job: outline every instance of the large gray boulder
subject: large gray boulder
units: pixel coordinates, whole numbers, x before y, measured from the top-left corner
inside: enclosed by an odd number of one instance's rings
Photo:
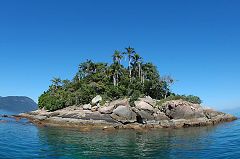
[[[153,112],[154,114],[155,110],[151,105],[144,101],[140,99],[140,101],[135,101],[134,104],[135,104],[135,108],[133,108],[134,111],[137,115],[137,121],[140,123],[146,124],[149,121],[153,121],[154,119]]]
[[[111,115],[112,118],[124,124],[129,123],[133,123],[137,121],[137,120],[136,116],[137,117],[136,113],[132,111],[130,107],[126,106],[119,106],[115,109],[114,109],[112,114]]]
[[[139,100],[147,103],[154,107],[156,106],[156,100],[152,99],[150,96],[147,96],[143,98],[139,98]]]
[[[119,106],[126,106],[130,107],[128,100],[129,99],[124,98],[126,99],[121,99],[115,100],[109,103],[105,103],[105,104],[104,106],[99,108],[98,111],[103,114],[109,114],[113,113],[113,110],[117,108]]]
[[[126,99],[120,99],[110,102],[109,105],[111,108],[113,106],[115,108],[122,105],[123,106],[130,106],[129,103],[128,99],[124,98]]]
[[[137,112],[138,118],[138,122],[143,123],[144,124],[148,122],[146,121],[150,121],[154,120],[154,116],[150,113],[147,111],[142,110]]]
[[[170,120],[165,114],[165,113],[155,110],[154,111],[154,112],[146,110],[139,109],[135,108],[133,108],[133,110],[137,115],[137,122],[144,124],[146,124],[150,122],[154,121],[158,122],[156,121],[166,120]]]
[[[135,101],[134,104],[135,102],[135,106],[138,110],[142,110],[147,111],[151,114],[154,113],[155,109],[149,104],[143,101]]]
[[[170,120],[168,116],[166,116],[166,114],[160,111],[157,111],[157,112],[153,114],[154,118],[154,120],[159,121],[166,120]]]
[[[204,109],[204,113],[208,119],[212,119],[218,116],[222,116],[226,113],[224,113],[217,111],[216,111],[212,109]]]
[[[96,96],[96,97],[92,99],[92,105],[95,105],[102,101],[102,97],[99,95]]]
[[[111,114],[113,111],[115,107],[116,106],[113,105],[109,106],[101,107],[97,110],[102,114]]]
[[[207,119],[210,119],[214,124],[216,123],[223,122],[232,121],[237,119],[235,116],[221,112],[211,109],[204,109],[204,114],[206,115]]]
[[[137,107],[133,107],[132,109],[137,115],[137,122],[140,123],[145,124],[148,122],[146,121],[150,121],[154,120],[154,115],[153,117],[152,112],[147,111],[140,109],[135,108]]]
[[[189,102],[181,100],[175,100],[173,101],[169,101],[165,102],[162,106],[162,111],[171,119],[188,119],[201,118],[205,118],[205,115],[202,107],[198,104],[193,104]]]

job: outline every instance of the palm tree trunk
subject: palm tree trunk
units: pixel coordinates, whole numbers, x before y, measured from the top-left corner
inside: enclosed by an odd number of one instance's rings
[[[116,85],[116,78],[115,73],[113,77],[113,83],[115,87]]]
[[[119,76],[117,72],[116,84],[116,86],[118,86]]]
[[[131,63],[130,56],[129,58],[129,73],[130,83],[132,81],[131,76],[132,78],[132,74],[131,65],[130,67]]]
[[[141,66],[139,62],[138,66],[139,64],[139,78],[141,78]]]
[[[145,76],[143,71],[143,85],[145,82]]]

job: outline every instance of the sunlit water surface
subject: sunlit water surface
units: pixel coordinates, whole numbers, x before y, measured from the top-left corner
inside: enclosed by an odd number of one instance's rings
[[[190,128],[166,130],[167,129],[142,132],[128,130],[110,131],[112,132],[98,131],[82,132],[76,129],[49,128],[41,127],[37,127],[31,124],[26,120],[16,121],[12,119],[0,118],[0,158],[6,159],[9,158],[20,158],[24,159],[41,158],[62,159],[75,158],[101,158],[105,159],[110,158],[150,158],[173,159],[177,158],[182,159],[232,159],[240,157],[240,124],[239,120],[230,123],[226,123],[211,127]],[[10,114],[12,113],[0,110],[1,114]],[[239,117],[240,113],[234,111],[234,114]]]

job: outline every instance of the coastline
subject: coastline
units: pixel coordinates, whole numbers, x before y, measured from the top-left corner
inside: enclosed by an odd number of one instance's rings
[[[233,121],[238,119],[235,116],[221,112],[211,109],[203,109],[200,105],[196,104],[192,104],[188,102],[180,100],[174,101],[169,101],[164,104],[162,108],[155,108],[148,103],[154,103],[154,99],[144,98],[139,101],[135,102],[135,107],[130,106],[127,99],[118,100],[111,102],[108,106],[100,107],[86,108],[86,106],[71,106],[66,108],[51,112],[44,110],[38,110],[27,113],[23,113],[15,116],[14,117],[18,119],[25,118],[35,125],[43,127],[65,127],[78,128],[82,130],[90,130],[94,129],[105,130],[132,129],[137,130],[168,128],[173,129],[178,128],[195,127],[215,125],[220,123]]]
[[[220,117],[220,116],[215,118],[215,119],[204,120],[200,119],[193,119],[185,120],[187,119],[169,120],[162,120],[159,124],[153,123],[146,124],[134,123],[123,125],[125,124],[117,123],[112,123],[106,122],[103,120],[86,120],[70,118],[55,117],[51,117],[44,119],[39,118],[39,116],[24,114],[26,113],[14,116],[14,118],[25,118],[29,120],[32,123],[38,126],[43,127],[59,127],[74,128],[87,129],[85,130],[97,129],[108,130],[108,129],[112,130],[116,129],[132,129],[137,130],[152,129],[165,128],[169,128],[173,129],[180,128],[193,127],[208,126],[215,125],[226,122],[231,122],[235,120],[237,120],[237,118],[229,114],[226,114]]]

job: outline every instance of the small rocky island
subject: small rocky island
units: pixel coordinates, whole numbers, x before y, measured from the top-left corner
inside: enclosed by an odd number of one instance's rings
[[[158,101],[151,98],[152,97],[139,98],[139,100],[134,102],[135,103],[134,107],[130,106],[128,99],[121,99],[113,101],[102,106],[98,105],[100,101],[101,103],[102,97],[97,95],[92,101],[92,103],[80,106],[71,106],[63,109],[57,110],[52,112],[44,110],[37,110],[32,112],[20,114],[20,117],[29,119],[32,122],[38,125],[43,126],[77,127],[89,130],[90,129],[101,129],[105,130],[122,129],[122,128],[129,129],[134,129],[167,128],[172,128],[191,127],[213,125],[223,122],[229,122],[237,119],[234,116],[220,112],[210,109],[204,109],[198,104],[193,104],[189,102],[182,100],[174,100],[165,102],[161,106],[157,105]]]
[[[116,50],[113,55],[113,63],[109,64],[100,62],[96,63],[90,60],[85,61],[79,65],[78,71],[72,80],[62,80],[59,78],[53,78],[51,87],[40,96],[38,101],[39,109],[28,113],[24,113],[15,117],[26,118],[37,125],[44,126],[78,127],[84,129],[102,129],[106,130],[119,129],[134,129],[161,128],[175,128],[214,125],[223,122],[227,122],[237,120],[234,116],[210,109],[204,109],[201,105],[201,98],[191,95],[178,95],[171,91],[170,87],[175,81],[171,76],[161,76],[156,66],[149,62],[145,63],[142,57],[130,46],[123,52]]]

